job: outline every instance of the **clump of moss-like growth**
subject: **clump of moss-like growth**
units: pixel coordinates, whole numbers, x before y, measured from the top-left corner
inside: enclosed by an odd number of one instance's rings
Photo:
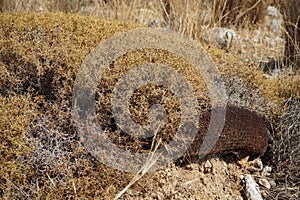
[[[21,179],[27,182],[20,183],[24,191],[17,188],[2,192],[1,196],[13,196],[17,198],[30,197],[45,198],[50,197],[59,199],[69,197],[111,198],[129,182],[131,175],[111,168],[100,163],[87,151],[81,142],[74,123],[71,108],[73,85],[78,71],[85,58],[100,42],[117,33],[139,27],[138,25],[76,15],[57,13],[1,13],[0,18],[0,51],[1,81],[0,90],[3,101],[8,101],[9,95],[20,97],[24,95],[30,96],[32,101],[36,101],[36,117],[30,120],[26,127],[18,127],[26,133],[26,138],[31,146],[35,147],[26,161],[27,165],[31,170],[27,178]],[[119,58],[114,65],[105,71],[96,92],[109,90],[124,73],[137,65],[151,62],[172,66],[186,77],[195,88],[198,97],[206,98],[206,88],[200,75],[185,61],[178,56],[159,50],[149,50],[145,49],[130,53]],[[100,124],[106,121],[112,122],[112,116],[105,108],[110,105],[110,92],[104,92],[99,100],[98,112],[100,116]],[[174,134],[177,124],[171,123],[174,113],[169,119],[169,123],[163,137],[167,139],[169,134]],[[106,125],[113,134],[113,140],[119,138],[119,132],[113,129],[114,123],[110,123]],[[149,101],[140,101],[141,110],[148,109]],[[165,106],[171,111],[178,110],[171,104],[169,99]],[[135,149],[141,142],[137,140],[130,146]],[[139,95],[132,99],[133,104],[138,101]],[[152,88],[146,88],[140,90],[141,94]],[[145,123],[142,119],[136,123]],[[137,120],[140,114],[135,113]],[[157,93],[162,94],[158,87]],[[155,100],[157,94],[152,94]],[[2,187],[5,188],[7,183],[5,182]],[[4,126],[2,131],[7,131]]]
[[[22,96],[9,96],[6,98],[0,95],[0,117],[1,115],[0,124],[0,156],[0,196],[7,198],[14,198],[14,191],[17,189],[21,190],[27,189],[29,178],[33,173],[30,168],[29,164],[25,162],[24,157],[30,157],[31,153],[32,153],[34,148],[30,145],[26,139],[26,132],[32,119],[34,118],[35,114],[35,104],[28,97]]]
[[[42,95],[48,100],[56,100],[67,94],[71,94],[72,90],[72,84],[75,78],[76,73],[80,66],[83,60],[92,49],[103,40],[116,33],[137,27],[136,25],[121,23],[122,22],[106,21],[96,18],[72,15],[67,15],[60,13],[52,14],[49,13],[45,14],[1,14],[0,21],[1,26],[0,33],[1,42],[0,53],[0,60],[6,66],[5,71],[9,74],[14,76],[18,81],[10,84],[16,94],[29,92],[35,95]],[[8,89],[3,89],[5,94]],[[63,94],[57,91],[63,91]]]
[[[72,119],[71,108],[72,93],[77,71],[87,54],[95,48],[98,43],[118,32],[128,30],[139,26],[131,24],[75,15],[58,13],[0,13],[0,52],[1,130],[1,175],[0,196],[17,199],[24,198],[52,198],[61,199],[67,197],[85,197],[89,198],[109,196],[113,195],[123,186],[127,184],[126,174],[100,164],[86,151],[80,142]],[[33,119],[32,112],[36,114]]]

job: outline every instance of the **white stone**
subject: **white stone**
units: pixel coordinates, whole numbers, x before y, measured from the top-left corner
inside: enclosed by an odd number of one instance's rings
[[[270,180],[269,182],[271,187],[275,187],[276,186],[276,182],[274,180]]]
[[[204,165],[204,172],[207,173],[211,172],[212,170],[212,165],[209,160],[207,160]]]
[[[251,175],[247,174],[248,175],[245,175],[246,192],[246,195],[249,200],[263,200],[263,199],[260,192],[259,188],[255,181]]]
[[[274,19],[270,21],[269,25],[270,29],[273,33],[277,33],[281,30],[281,26],[279,21],[275,19]]]
[[[279,18],[280,15],[278,9],[276,7],[272,6],[268,6],[267,9],[267,13],[270,17],[271,16],[275,18]]]
[[[271,171],[272,171],[272,168],[270,166],[266,166],[263,168],[262,175],[263,176],[269,176]]]
[[[228,49],[232,46],[233,41],[236,40],[236,35],[235,31],[234,31],[230,29],[224,28],[216,28],[215,31],[216,31],[215,38],[216,42],[223,48]]]
[[[260,180],[259,178],[259,184],[263,186],[268,189],[272,188],[271,187],[271,186],[268,180],[266,179],[261,178]]]
[[[225,28],[217,27],[212,29],[211,29],[204,32],[202,36],[201,36],[204,41],[210,44],[212,44],[219,47],[220,48],[226,49],[228,50],[237,39],[237,35],[236,35],[235,31]]]
[[[247,170],[254,172],[261,171],[263,170],[263,166],[262,162],[259,158],[254,160],[250,162],[249,163],[249,167],[248,165]]]

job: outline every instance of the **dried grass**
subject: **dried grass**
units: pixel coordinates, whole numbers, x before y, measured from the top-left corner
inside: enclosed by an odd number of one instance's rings
[[[256,24],[264,19],[266,8],[266,4],[261,0],[237,0],[239,1],[231,0],[214,0],[213,3],[213,23],[217,26],[225,27],[232,26],[239,26],[252,25]]]
[[[299,70],[300,68],[300,37],[300,2],[296,0],[287,1],[285,0],[281,0],[281,3],[285,18],[285,26],[286,30],[285,37],[286,41],[285,52],[285,57],[287,65],[289,65]]]

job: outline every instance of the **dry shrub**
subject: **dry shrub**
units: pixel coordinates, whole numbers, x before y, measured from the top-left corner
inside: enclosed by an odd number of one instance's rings
[[[280,1],[283,14],[285,18],[285,24],[286,32],[285,36],[286,40],[285,49],[285,64],[294,68],[297,74],[290,78],[283,77],[283,79],[279,79],[278,82],[285,82],[285,84],[278,84],[286,88],[281,92],[289,92],[292,87],[290,85],[297,85],[297,90],[290,97],[284,99],[286,110],[284,114],[280,115],[278,120],[279,125],[277,129],[280,134],[275,136],[274,147],[275,152],[274,156],[275,170],[274,178],[278,184],[271,192],[269,199],[300,199],[300,176],[299,178],[300,170],[300,142],[299,144],[300,136],[300,74],[299,76],[300,63],[300,2],[296,0],[286,1],[288,0],[282,0]]]
[[[104,72],[96,93],[97,99],[97,116],[101,126],[110,131],[109,137],[118,145],[139,152],[149,151],[151,146],[152,140],[151,139],[146,139],[141,142],[139,138],[129,136],[125,137],[125,133],[118,127],[116,127],[110,103],[113,90],[116,85],[118,80],[127,72],[131,69],[137,66],[141,66],[148,63],[155,63],[167,66],[171,66],[185,77],[193,87],[196,95],[202,102],[204,104],[208,102],[207,88],[203,79],[199,73],[185,60],[174,54],[169,53],[163,50],[149,49],[144,49],[128,53],[118,60]],[[157,139],[162,138],[164,142],[168,142],[173,135],[177,133],[180,122],[179,101],[169,89],[159,86],[150,84],[140,88],[134,94],[131,99],[131,104],[130,108],[131,112],[131,117],[139,124],[147,124],[149,117],[148,111],[150,106],[154,104],[162,104],[168,114],[168,118]]]
[[[72,85],[75,79],[76,72],[79,68],[82,61],[89,52],[102,40],[117,32],[136,27],[136,25],[122,23],[120,22],[106,21],[89,17],[59,14],[49,14],[24,14],[21,18],[19,14],[1,14],[0,22],[2,26],[0,30],[0,36],[2,39],[0,49],[0,60],[5,65],[4,70],[7,76],[13,76],[17,81],[12,80],[13,78],[6,80],[11,82],[6,83],[9,87],[1,86],[1,90],[5,93],[13,92],[20,94],[29,92],[35,95],[41,95],[48,101],[53,101],[64,98],[67,95],[69,99],[72,92]],[[63,22],[61,18],[67,19]]]
[[[89,52],[99,43],[115,33],[138,27],[137,25],[68,14],[56,13],[5,13],[0,15],[0,45],[1,83],[0,88],[2,98],[6,99],[11,94],[18,96],[29,93],[37,102],[38,116],[30,124],[30,128],[27,132],[26,138],[34,148],[31,156],[24,157],[24,161],[31,169],[30,173],[24,172],[30,176],[17,186],[8,191],[2,189],[1,197],[11,196],[15,199],[28,198],[52,198],[61,199],[65,197],[110,198],[129,182],[130,175],[110,168],[101,164],[90,154],[86,150],[81,143],[73,121],[70,109],[74,82],[80,65]],[[115,80],[120,75],[138,64],[154,62],[172,66],[185,75],[198,91],[199,97],[205,90],[201,77],[197,75],[187,62],[175,55],[171,55],[159,50],[144,50],[125,55],[121,58],[105,74],[106,78],[102,79],[100,85],[104,86],[104,91],[109,91]],[[109,95],[104,96],[104,106],[109,103]],[[148,101],[140,102],[142,108],[146,108]],[[26,127],[17,127],[24,132]],[[99,113],[106,110],[99,107]],[[3,183],[3,188],[7,188],[7,183]],[[107,116],[108,122],[112,116]],[[174,110],[171,103],[169,108]],[[135,115],[138,120],[140,115]],[[116,134],[115,139],[120,137]],[[171,124],[170,129],[175,126]]]
[[[286,112],[278,117],[278,126],[274,127],[279,134],[275,134],[273,131],[274,145],[273,143],[274,157],[273,155],[274,171],[273,178],[277,183],[276,187],[272,189],[268,199],[299,199],[300,195],[300,176],[299,178],[300,170],[300,142],[299,144],[300,136],[300,102],[299,98],[292,97],[285,100]]]
[[[21,13],[9,14],[0,14],[0,67],[1,72],[0,85],[1,96],[6,102],[13,94],[19,98],[26,94],[30,94],[37,102],[39,114],[30,124],[30,129],[27,133],[26,138],[35,147],[32,155],[24,159],[32,170],[24,173],[29,176],[16,187],[8,187],[6,182],[1,183],[1,187],[11,189],[0,191],[0,197],[12,195],[14,199],[29,198],[46,198],[61,199],[66,197],[73,198],[110,198],[129,182],[131,175],[110,168],[101,164],[90,154],[86,150],[81,143],[72,119],[72,115],[70,111],[73,86],[77,71],[87,54],[99,43],[115,33],[139,27],[133,24],[97,19],[91,17],[57,13],[19,14]],[[262,72],[255,68],[255,64],[246,64],[234,57],[225,55],[223,51],[211,48],[210,51],[217,62],[223,62],[225,56],[227,67],[220,63],[220,71],[225,75],[240,77],[249,89],[259,89],[265,98],[265,102],[278,103],[274,110],[279,109],[278,113],[282,114],[283,110],[282,104],[284,99],[294,93],[299,92],[297,82],[282,78],[278,85],[277,80],[267,81]],[[101,113],[103,107],[109,105],[109,94],[117,79],[124,73],[136,65],[151,62],[161,63],[182,69],[181,73],[200,91],[205,92],[201,79],[190,67],[188,63],[175,55],[171,55],[159,50],[142,50],[125,55],[119,60],[105,73],[105,77],[99,85],[98,89],[103,88],[104,99],[99,98],[98,113],[110,119],[110,113]],[[142,123],[140,112],[147,106],[149,102],[137,102],[142,107],[132,116]],[[263,114],[270,107],[260,104]],[[18,130],[24,131],[28,125],[18,127]],[[111,120],[107,125],[115,131]],[[251,109],[256,110],[255,105],[251,104]],[[113,139],[118,139],[120,135],[116,134]],[[4,108],[9,111],[10,108],[5,104]],[[203,98],[202,93],[198,92],[198,96]],[[4,112],[2,116],[10,116]],[[131,110],[137,110],[133,106]]]
[[[65,197],[110,198],[129,182],[130,175],[103,165],[96,160],[92,155],[88,153],[81,143],[72,118],[71,109],[73,86],[78,70],[85,57],[99,43],[115,33],[139,27],[133,24],[97,19],[90,17],[58,13],[1,13],[0,18],[1,27],[0,32],[0,45],[1,83],[0,89],[3,99],[8,98],[10,94],[18,96],[26,94],[30,94],[37,103],[38,114],[30,124],[30,130],[27,131],[26,138],[34,148],[32,155],[24,159],[31,169],[30,177],[19,186],[9,191],[2,191],[1,196],[12,196],[16,199],[25,198],[52,198],[61,199]],[[177,56],[158,50],[143,50],[123,56],[103,75],[107,76],[100,81],[105,90],[111,90],[105,86],[114,87],[113,83],[125,72],[138,64],[150,62],[155,62],[173,66],[185,76],[197,89],[199,96],[205,92],[205,87],[201,78],[189,64]],[[104,106],[109,103],[109,95],[104,96]],[[146,108],[147,102],[140,102],[142,108]],[[100,107],[99,112],[105,111],[104,107]],[[169,108],[174,110],[170,102]],[[24,131],[26,127],[18,127]],[[111,115],[106,120],[111,121]],[[4,189],[7,183],[2,183]],[[140,115],[135,115],[138,120]],[[107,125],[111,128],[114,124]],[[175,126],[171,124],[170,129]]]
[[[32,153],[33,149],[29,144],[25,136],[29,125],[35,114],[35,104],[28,97],[24,96],[9,96],[6,98],[0,96],[0,142],[0,178],[0,197],[11,199],[15,198],[14,193],[24,193],[28,187],[28,183],[33,173],[30,168],[30,165],[27,164],[23,158],[30,157]]]
[[[265,114],[270,115],[280,115],[285,112],[285,108],[284,104],[285,100],[290,98],[291,96],[295,96],[296,98],[300,98],[300,76],[296,72],[292,72],[288,70],[284,72],[281,75],[270,78],[269,79],[257,65],[254,61],[245,62],[239,57],[234,56],[229,54],[224,54],[224,51],[216,48],[209,47],[205,45],[206,49],[210,54],[215,62],[219,65],[219,69],[223,76],[225,81],[227,82],[228,77],[240,79],[242,80],[244,85],[252,92],[257,91],[258,89],[259,94],[263,99],[263,105],[259,105],[262,103],[251,104],[256,108],[254,110],[264,111]],[[235,90],[239,90],[244,91],[242,87],[240,88],[235,88]],[[233,88],[229,88],[230,91]]]
[[[284,74],[281,76],[276,78],[270,79],[265,80],[263,85],[262,86],[264,89],[263,93],[265,97],[271,100],[279,105],[284,105],[285,103],[284,102],[291,97],[295,97],[296,99],[300,99],[300,75],[294,74],[290,75],[288,74]],[[283,110],[284,109],[286,107],[282,106]]]
[[[132,24],[96,19],[89,17],[66,15],[61,13],[35,14],[1,13],[0,18],[0,54],[1,128],[1,159],[1,174],[0,197],[13,199],[46,198],[62,199],[68,197],[104,198],[104,196],[109,198],[128,183],[128,176],[124,173],[102,165],[86,151],[80,142],[73,122],[70,108],[74,81],[80,65],[87,54],[102,40],[120,31],[131,29],[138,26]],[[29,103],[34,100],[37,114],[35,118],[30,117],[35,110]],[[28,155],[26,145],[33,148]],[[22,143],[23,136],[28,143]],[[31,96],[27,100],[23,95]],[[19,156],[22,152],[27,155]]]
[[[213,0],[213,24],[214,24],[218,26],[225,27],[237,25],[241,25],[243,26],[247,24],[252,25],[256,24],[264,19],[266,11],[266,5],[265,1],[261,0]]]

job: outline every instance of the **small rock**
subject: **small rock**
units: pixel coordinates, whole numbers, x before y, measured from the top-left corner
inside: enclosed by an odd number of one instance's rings
[[[199,169],[198,165],[194,164],[188,164],[190,165],[186,165],[185,168],[187,170],[193,171],[194,170],[199,170]]]
[[[263,200],[258,186],[251,175],[247,174],[248,175],[245,175],[246,193],[246,195],[249,200]]]
[[[271,187],[275,187],[276,186],[276,182],[273,180],[269,180],[270,185]]]
[[[248,165],[247,170],[254,172],[261,171],[263,170],[263,166],[262,162],[259,158],[254,160],[250,162],[249,163],[249,167]]]
[[[273,33],[277,33],[281,30],[280,25],[280,23],[278,22],[279,21],[274,19],[270,21],[269,25],[270,29]]]
[[[232,45],[233,42],[236,38],[236,34],[233,30],[224,28],[219,28],[216,30],[216,34],[215,37],[216,41],[222,48],[229,49]]]
[[[248,163],[249,157],[248,155],[247,157],[240,159],[242,160],[237,161],[237,162],[240,166],[244,166]]]
[[[239,196],[234,199],[236,200],[242,200],[244,199],[240,196]]]
[[[270,193],[266,190],[262,190],[261,193],[264,198],[268,196],[269,194]]]
[[[248,58],[244,58],[243,61],[245,63],[250,61],[250,59]]]
[[[263,168],[262,175],[263,176],[270,176],[270,171],[271,173],[272,169],[270,166],[266,166]]]
[[[212,165],[209,160],[207,160],[204,165],[204,173],[210,173],[212,170]]]
[[[263,186],[268,189],[272,188],[271,187],[271,186],[268,180],[262,178],[260,179],[259,180],[259,184]]]
[[[160,20],[158,19],[154,20],[153,20],[149,22],[148,22],[147,26],[148,24],[148,27],[152,27],[158,25],[160,22]]]
[[[242,181],[243,179],[244,181],[245,177],[244,175],[240,175],[239,177]]]
[[[236,40],[237,37],[235,31],[225,28],[217,27],[207,31],[202,37],[203,40],[210,44],[213,44],[223,49],[224,49],[228,50]]]
[[[268,6],[267,9],[267,13],[270,17],[271,16],[275,18],[279,18],[280,15],[278,9],[276,7],[272,6]]]

